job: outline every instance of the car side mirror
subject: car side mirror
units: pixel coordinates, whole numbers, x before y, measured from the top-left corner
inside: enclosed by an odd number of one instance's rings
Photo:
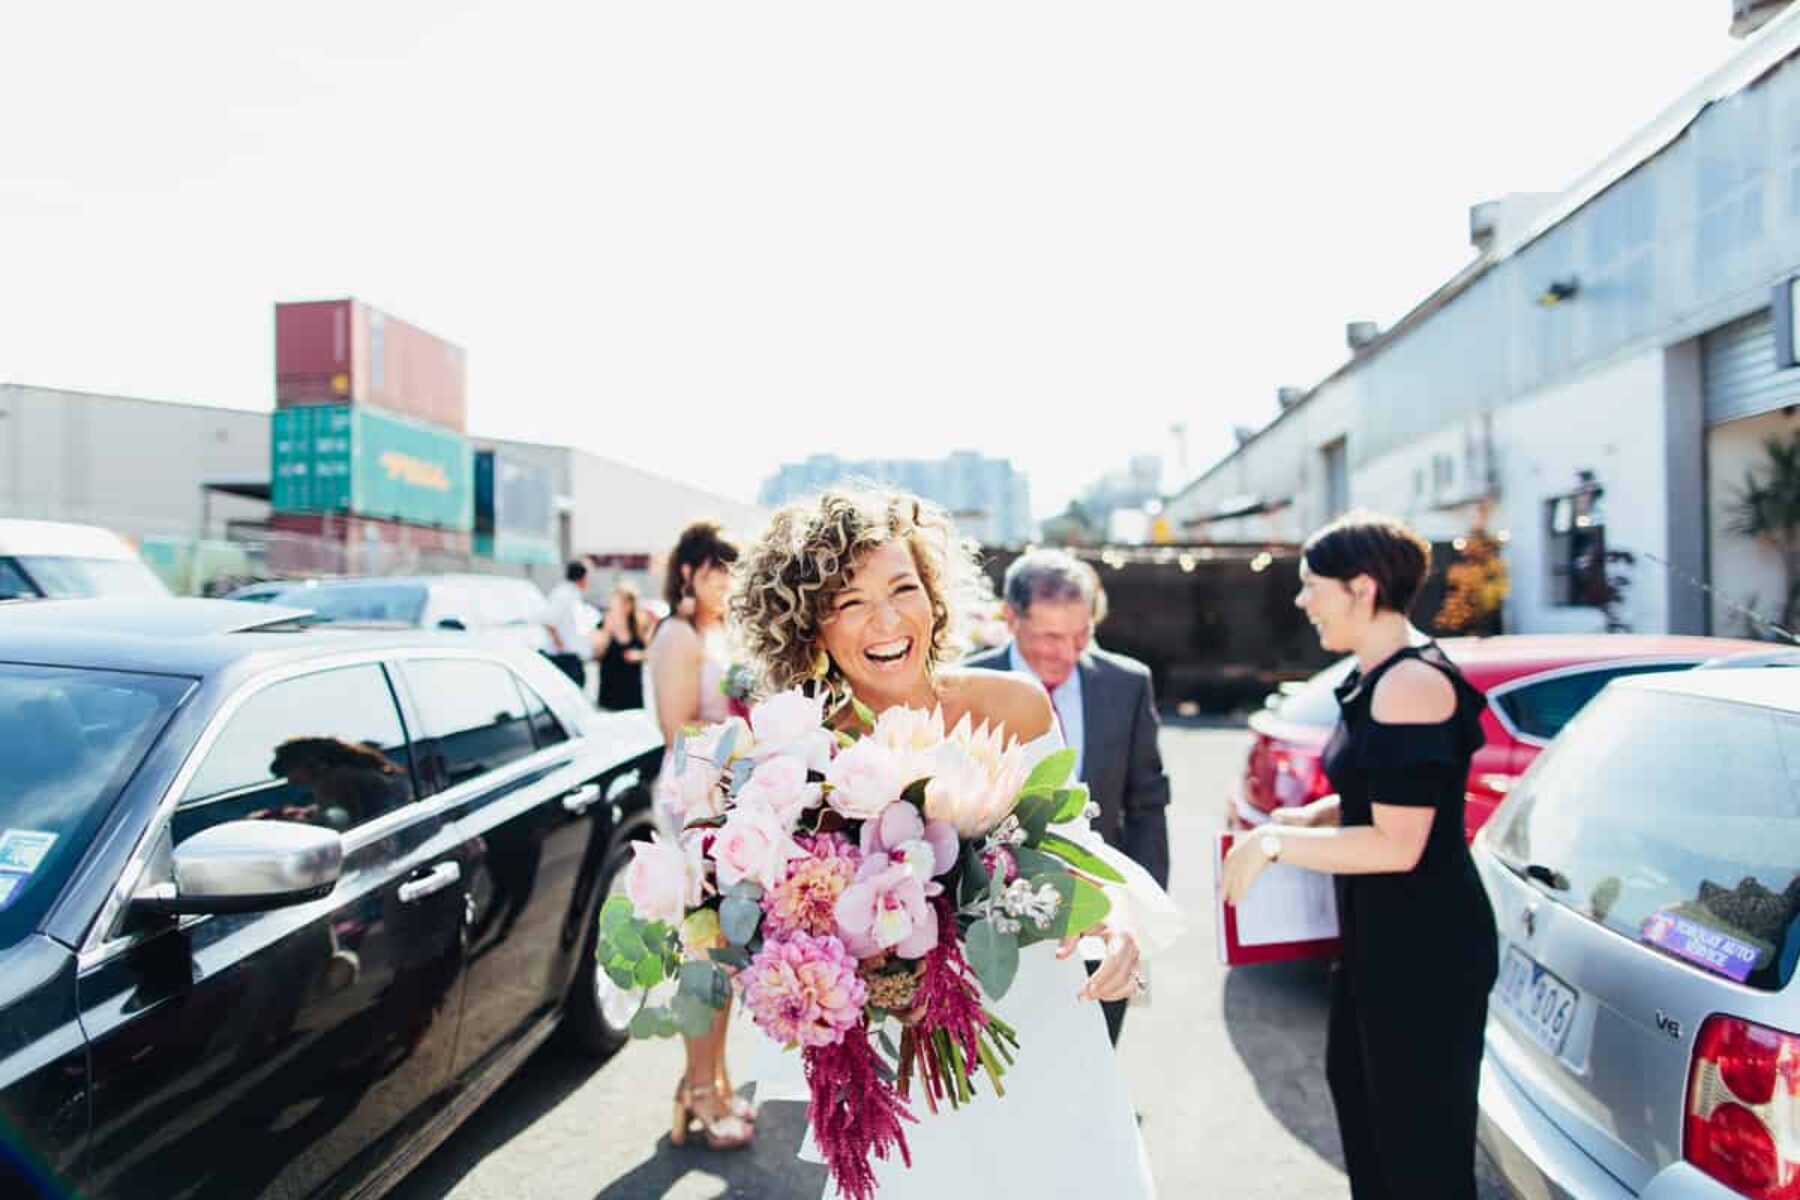
[[[463,621],[455,617],[444,617],[437,622],[437,627],[444,630],[459,631],[466,631],[466,626]]]
[[[299,904],[329,895],[342,871],[343,845],[339,833],[312,825],[270,820],[242,820],[222,823],[191,836],[174,849],[171,857],[173,881],[155,885],[134,897],[133,906],[145,912],[166,915],[220,914],[263,911]]]

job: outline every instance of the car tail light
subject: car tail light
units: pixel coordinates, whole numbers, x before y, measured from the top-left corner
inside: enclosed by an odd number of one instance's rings
[[[1689,1083],[1683,1157],[1693,1166],[1751,1200],[1800,1200],[1800,1037],[1732,1017],[1714,1015],[1706,1020],[1698,1036]]]
[[[1292,749],[1276,749],[1273,754],[1274,776],[1272,786],[1273,798],[1277,807],[1292,807],[1306,804],[1330,794],[1333,790],[1318,754]]]

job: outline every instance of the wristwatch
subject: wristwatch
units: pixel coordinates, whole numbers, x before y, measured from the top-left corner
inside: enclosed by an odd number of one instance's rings
[[[1261,849],[1267,859],[1272,863],[1280,860],[1282,846],[1280,837],[1272,832],[1266,832],[1261,835]]]

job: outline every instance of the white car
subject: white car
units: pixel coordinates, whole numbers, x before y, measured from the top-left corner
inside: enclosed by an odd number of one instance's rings
[[[545,597],[537,585],[523,578],[466,574],[426,576],[378,577],[266,582],[236,589],[226,599],[270,603],[307,610],[316,621],[360,624],[375,623],[421,628],[498,633],[532,650],[543,650],[548,640],[542,622]]]
[[[171,593],[165,584],[145,565],[130,542],[116,533],[96,526],[39,520],[0,519],[0,600],[27,598],[166,597]]]

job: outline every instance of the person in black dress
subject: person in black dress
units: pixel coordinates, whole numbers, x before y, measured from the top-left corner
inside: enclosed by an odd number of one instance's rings
[[[622,581],[615,589],[610,600],[607,613],[595,637],[596,650],[599,655],[599,705],[602,709],[614,711],[643,708],[643,666],[646,656],[646,642],[636,590]]]
[[[1278,814],[1276,823],[1236,840],[1223,868],[1226,899],[1235,904],[1272,860],[1335,874],[1343,957],[1332,973],[1327,1070],[1354,1200],[1473,1200],[1477,1095],[1488,995],[1498,972],[1494,915],[1464,840],[1464,789],[1471,756],[1482,743],[1483,695],[1408,621],[1407,612],[1430,567],[1430,545],[1396,521],[1353,513],[1314,535],[1304,548],[1298,606],[1308,615],[1326,649],[1355,654],[1358,667],[1337,690],[1342,714],[1323,761],[1336,795]]]

